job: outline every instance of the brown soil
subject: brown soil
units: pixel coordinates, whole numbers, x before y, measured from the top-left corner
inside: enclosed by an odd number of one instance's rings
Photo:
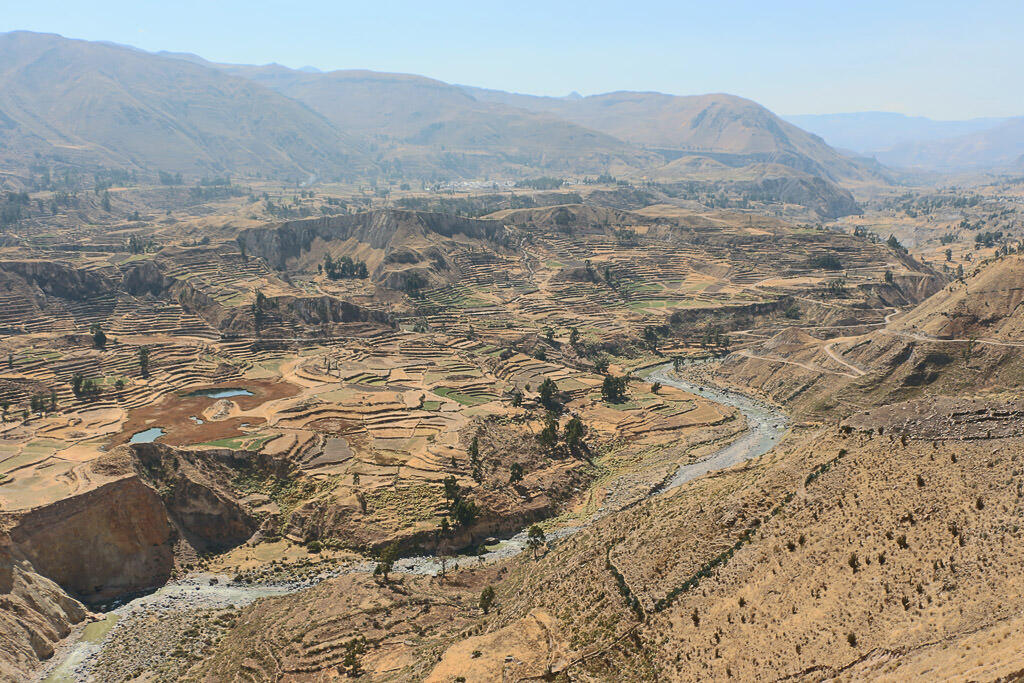
[[[161,427],[165,432],[158,442],[174,446],[185,446],[242,435],[241,424],[247,424],[257,428],[263,421],[259,418],[247,417],[209,420],[204,417],[204,412],[220,399],[203,396],[187,396],[183,394],[208,389],[243,388],[252,392],[252,396],[233,396],[229,399],[245,412],[272,400],[291,397],[299,393],[300,388],[287,382],[268,380],[247,380],[216,386],[192,387],[180,394],[167,395],[155,404],[132,411],[119,434],[111,440],[111,446],[127,443],[133,434],[152,427]],[[204,424],[196,424],[190,417],[201,419]]]

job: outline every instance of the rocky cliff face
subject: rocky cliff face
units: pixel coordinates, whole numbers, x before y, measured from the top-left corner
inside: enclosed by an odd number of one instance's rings
[[[23,513],[10,513],[4,517],[12,542],[38,572],[85,601],[98,602],[126,593],[161,585],[170,575],[174,563],[170,540],[171,530],[163,504],[156,492],[135,476],[123,476],[77,495]]]
[[[64,263],[53,261],[26,261],[0,261],[0,271],[17,277],[37,288],[44,295],[78,300],[108,292],[114,288],[116,282],[106,274],[98,271],[79,269]]]
[[[26,679],[39,662],[52,656],[54,643],[68,635],[72,625],[82,622],[88,614],[83,605],[69,596],[54,582],[39,575],[6,534],[0,534],[0,679],[13,681]]]
[[[318,239],[326,242],[352,240],[389,253],[392,249],[403,248],[407,239],[418,237],[449,238],[461,234],[473,239],[496,240],[504,235],[504,226],[500,221],[464,218],[447,214],[390,210],[382,210],[363,213],[284,222],[275,227],[246,229],[237,237],[240,248],[250,256],[261,257],[274,268],[285,269],[294,263]]]
[[[184,451],[156,444],[140,444],[119,447],[83,467],[82,479],[96,484],[77,494],[34,509],[4,513],[0,518],[0,528],[8,533],[11,548],[43,576],[84,601],[94,603],[164,584],[171,575],[175,561],[175,545],[183,542],[198,551],[220,550],[242,543],[254,533],[258,524],[231,491],[230,480],[245,455],[230,450],[201,452]]]
[[[176,449],[158,444],[136,444],[122,448],[129,451],[141,475],[159,489],[167,518],[179,534],[198,551],[223,550],[246,541],[256,530],[258,523],[238,500],[230,484],[238,466],[246,457],[228,449],[197,452]]]

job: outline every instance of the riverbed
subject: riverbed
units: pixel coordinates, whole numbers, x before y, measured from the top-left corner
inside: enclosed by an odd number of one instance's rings
[[[295,583],[242,585],[228,583],[224,576],[196,575],[167,584],[153,593],[130,601],[109,613],[103,627],[87,627],[74,644],[64,644],[53,657],[60,663],[47,666],[45,681],[86,681],[90,662],[102,650],[104,638],[121,622],[167,610],[236,606],[240,607],[262,597],[287,594],[311,585],[309,581]],[[659,495],[706,474],[735,465],[766,453],[778,443],[788,428],[788,418],[781,410],[766,403],[739,393],[691,382],[674,373],[670,363],[648,372],[646,379],[689,392],[714,402],[737,408],[746,418],[747,430],[732,442],[697,462],[681,465],[665,483],[649,492],[648,497]],[[475,556],[462,555],[445,559],[444,564],[437,556],[421,556],[401,558],[394,563],[396,573],[435,574],[471,564],[496,562],[514,557],[528,549],[527,528],[517,534],[487,547],[483,553]],[[578,525],[557,527],[546,532],[547,543],[551,543],[568,537],[614,510],[596,513]],[[373,571],[374,563],[363,560],[321,575],[318,581],[345,573]]]

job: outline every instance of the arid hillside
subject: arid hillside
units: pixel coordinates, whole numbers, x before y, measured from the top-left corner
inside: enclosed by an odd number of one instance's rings
[[[582,98],[543,98],[467,87],[468,92],[481,99],[551,113],[626,141],[663,151],[669,161],[682,157],[704,157],[730,167],[747,166],[754,163],[775,163],[834,181],[881,181],[871,170],[836,152],[821,139],[786,122],[755,102],[727,94],[676,96],[659,93],[617,92]]]
[[[0,77],[0,130],[5,168],[26,168],[34,154],[73,166],[184,173],[191,176],[229,174],[280,174],[303,180],[317,172],[337,179],[370,173],[373,166],[361,141],[337,130],[305,107],[270,90],[202,66],[113,45],[66,39],[56,35],[17,32],[0,34],[0,59],[5,65]]]
[[[796,336],[789,330],[726,358],[710,375],[720,381],[755,388],[803,413],[814,415],[844,415],[921,395],[958,395],[1001,390],[1024,383],[1024,309],[1021,294],[1024,277],[1024,260],[1019,255],[1000,258],[964,280],[952,282],[913,309],[889,314],[886,323],[863,335],[834,337]]]
[[[335,71],[324,74],[302,72],[277,66],[214,65],[225,72],[252,80],[306,105],[343,130],[385,142],[385,156],[406,171],[443,177],[446,166],[466,176],[480,171],[507,172],[531,168],[556,173],[634,172],[664,162],[656,153],[644,151],[612,135],[587,128],[553,115],[479,100],[457,86],[414,75],[359,71]]]

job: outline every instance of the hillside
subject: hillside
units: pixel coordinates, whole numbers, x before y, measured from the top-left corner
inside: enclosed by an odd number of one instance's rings
[[[916,168],[949,172],[987,169],[1019,171],[1024,167],[1024,117],[1016,117],[984,130],[941,140],[902,144],[876,154],[880,162],[893,166]]]
[[[7,169],[25,168],[36,154],[53,161],[96,167],[176,172],[194,175],[227,173],[247,175],[269,174],[304,179],[313,172],[336,178],[364,175],[372,169],[362,144],[302,105],[265,88],[202,66],[109,44],[66,39],[56,35],[16,32],[0,34],[0,160]]]
[[[652,93],[618,93],[566,100],[515,95],[453,85],[415,75],[357,71],[318,72],[281,67],[214,64],[194,55],[168,52],[153,54],[127,47],[26,32],[0,34],[0,140],[5,171],[26,175],[29,165],[74,166],[91,171],[106,168],[147,172],[167,171],[193,177],[223,174],[302,181],[418,179],[436,182],[472,179],[515,179],[540,175],[680,179],[707,179],[706,166],[720,179],[761,181],[780,174],[762,170],[783,168],[830,184],[808,192],[807,182],[798,194],[814,195],[803,203],[827,218],[857,210],[849,195],[836,202],[831,184],[886,183],[885,171],[846,158],[817,138],[782,120],[753,101],[727,95],[677,97]],[[747,189],[774,194],[778,186]]]
[[[997,391],[1024,383],[1024,368],[1021,352],[1024,347],[1024,311],[1021,295],[1024,278],[1024,258],[1012,255],[987,266],[963,282],[953,282],[917,306],[892,318],[887,325],[863,335],[828,339],[805,335],[793,344],[788,331],[729,356],[712,375],[720,381],[756,389],[792,406],[796,412],[811,415],[850,415],[858,409],[868,409],[924,395],[952,396]]]
[[[610,170],[636,169],[659,163],[661,157],[638,149],[606,134],[599,133],[550,115],[478,100],[458,87],[420,76],[355,70],[312,73],[275,66],[216,65],[227,73],[250,79],[309,106],[343,130],[372,139],[382,146],[383,157],[405,169],[442,176],[444,170],[468,176],[481,173],[531,169],[565,173],[600,173]]]
[[[754,102],[730,95],[678,97],[656,93],[613,93],[585,98],[545,98],[453,85],[420,76],[364,71],[306,72],[274,64],[262,66],[210,64],[231,74],[247,78],[305,104],[344,130],[378,141],[382,160],[400,170],[440,174],[440,168],[465,175],[497,170],[524,172],[526,168],[559,173],[651,173],[674,179],[694,177],[690,165],[673,162],[694,157],[711,159],[725,170],[766,164],[786,167],[834,182],[886,182],[884,171],[859,164],[833,150],[819,138],[789,124]],[[178,58],[196,61],[194,54]]]
[[[615,136],[625,141],[662,151],[668,160],[696,154],[714,159],[728,166],[745,166],[755,162],[780,164],[834,181],[880,181],[878,175],[832,149],[820,138],[790,124],[755,102],[727,94],[676,96],[659,93],[619,92],[580,98],[548,98],[513,94],[468,87],[467,92],[478,98],[533,110],[549,112],[581,125]]]

